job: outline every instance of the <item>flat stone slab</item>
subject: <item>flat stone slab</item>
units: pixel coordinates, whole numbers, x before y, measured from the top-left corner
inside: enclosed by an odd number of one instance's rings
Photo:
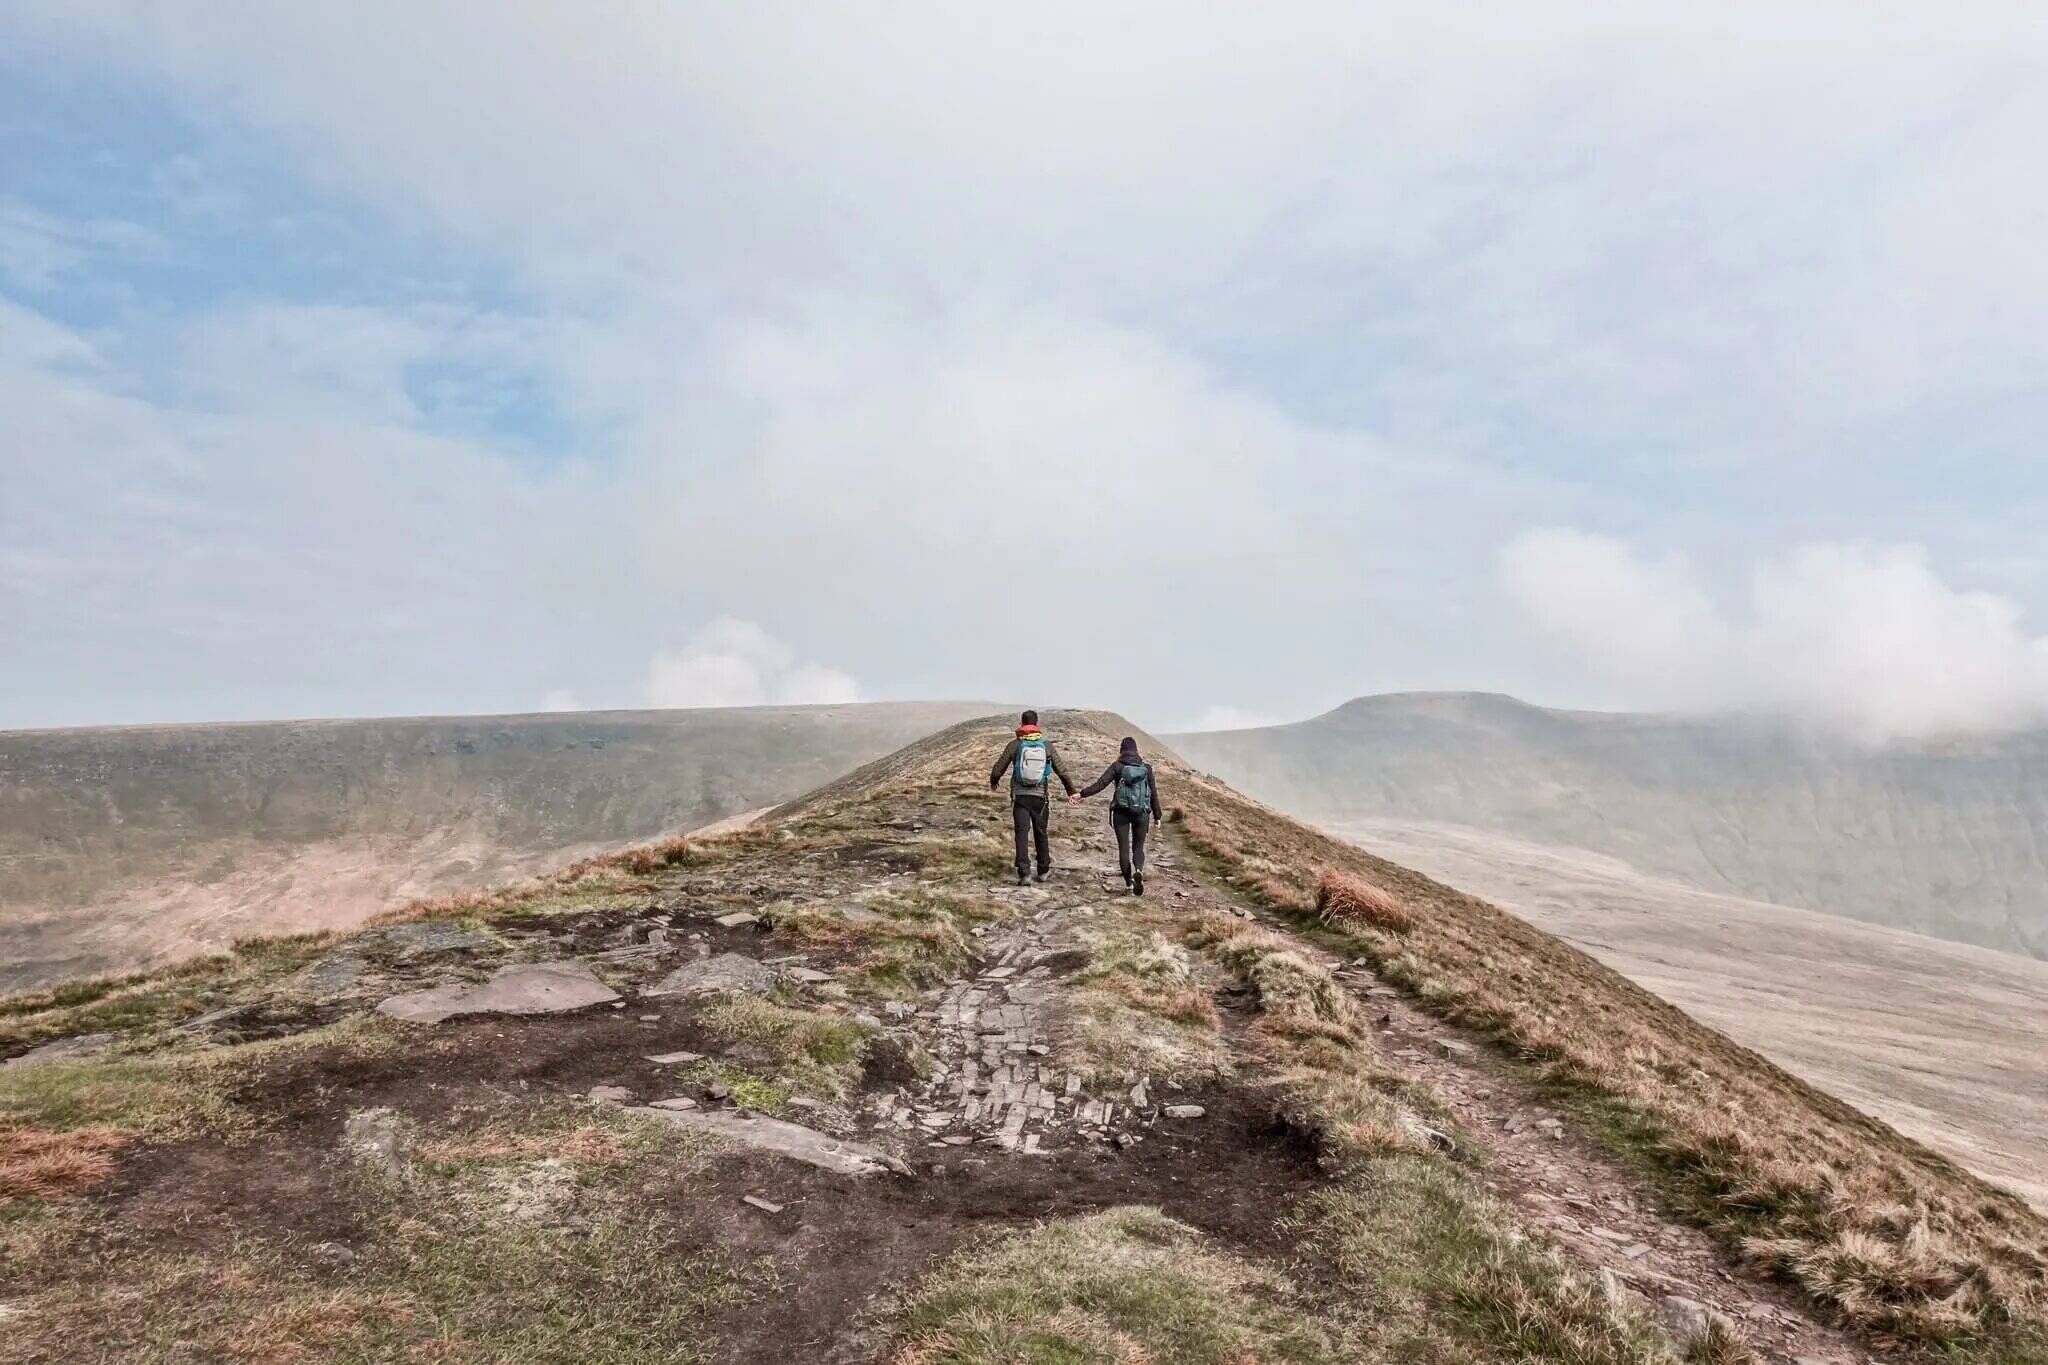
[[[836,1137],[796,1124],[759,1115],[742,1115],[730,1110],[680,1109],[646,1107],[628,1111],[654,1117],[677,1126],[723,1137],[753,1148],[797,1160],[834,1173],[849,1176],[865,1176],[887,1171],[908,1172],[902,1161],[878,1149]]]
[[[694,997],[713,994],[764,991],[772,986],[774,978],[772,970],[754,959],[740,954],[727,952],[689,963],[673,971],[642,994],[649,997],[662,996]]]
[[[504,967],[484,984],[452,984],[386,999],[377,1008],[381,1014],[411,1022],[436,1023],[452,1017],[479,1014],[535,1015],[561,1013],[620,1001],[619,995],[601,982],[589,966],[576,960]]]
[[[461,925],[445,921],[422,921],[391,926],[375,935],[398,951],[401,958],[413,958],[451,952],[477,951],[495,946],[496,941],[487,935]]]
[[[45,1043],[9,1060],[5,1065],[11,1067],[85,1058],[104,1050],[114,1042],[116,1036],[110,1032],[101,1032],[64,1038]]]

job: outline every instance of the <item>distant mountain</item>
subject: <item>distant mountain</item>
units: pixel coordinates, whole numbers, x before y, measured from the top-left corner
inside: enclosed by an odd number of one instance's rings
[[[2048,959],[2048,730],[1993,737],[1867,747],[1783,723],[1747,718],[1699,718],[1555,711],[1492,694],[1398,694],[1357,699],[1315,719],[1289,725],[1168,737],[1188,760],[1271,804],[1330,825],[1387,818],[1450,825],[1609,856],[1641,871],[1718,892],[1825,912]]]
[[[698,826],[785,800],[945,725],[999,709],[984,702],[937,702],[105,728],[0,732],[0,991],[70,976],[127,968],[225,946],[240,936],[350,927],[377,911],[422,895],[500,881],[578,854]]]

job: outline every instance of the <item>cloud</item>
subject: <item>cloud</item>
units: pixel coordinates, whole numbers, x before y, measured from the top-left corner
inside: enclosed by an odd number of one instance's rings
[[[862,699],[856,678],[838,669],[798,661],[793,651],[754,622],[726,618],[714,621],[695,634],[681,650],[660,652],[649,664],[645,695],[649,706],[668,708],[727,707],[848,703]]]
[[[1837,728],[1867,741],[2004,730],[2048,719],[2048,639],[2027,634],[2019,605],[2001,595],[1956,589],[1938,577],[1923,546],[1811,543],[1756,564],[1736,604],[1715,600],[1690,564],[1678,557],[1649,558],[1622,541],[1566,528],[1526,532],[1505,546],[1499,559],[1505,588],[1539,636],[1567,651],[1590,682],[1629,705],[1688,710],[1742,710],[1782,713]]]
[[[553,4],[259,6],[223,25],[138,0],[0,6],[0,162],[25,167],[0,214],[0,271],[41,313],[0,305],[0,465],[0,616],[15,626],[0,723],[523,706],[562,683],[602,700],[642,689],[661,621],[759,620],[882,694],[1096,701],[1146,717],[1198,714],[1212,697],[1291,716],[1342,692],[1437,685],[1556,691],[1511,637],[1493,554],[1525,525],[1630,523],[1655,545],[1708,547],[1739,531],[1776,562],[1797,542],[1917,542],[1942,566],[2015,565],[1998,587],[2037,613],[2048,605],[2035,528],[2048,520],[2036,438],[2048,416],[2048,275],[2037,247],[2048,191],[2029,171],[2048,99],[2035,7],[1990,0],[1869,15],[1850,0],[1520,6],[1479,18],[1458,7],[1292,2],[1273,12],[1057,1],[981,15],[930,2],[848,14],[787,6],[620,5],[596,23]],[[1674,646],[1737,620],[1681,561],[1639,563],[1668,622],[1612,648],[1602,686],[1714,706],[1731,688],[1668,677]]]
[[[1254,711],[1249,711],[1226,705],[1211,705],[1204,710],[1194,722],[1182,728],[1190,732],[1222,731],[1261,728],[1281,723],[1277,717]]]
[[[544,694],[539,709],[548,713],[581,711],[586,709],[574,691],[566,689],[552,689]]]

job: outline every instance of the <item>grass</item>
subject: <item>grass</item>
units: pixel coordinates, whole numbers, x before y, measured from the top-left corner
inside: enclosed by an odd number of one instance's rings
[[[1180,1083],[1228,1074],[1233,1066],[1210,991],[1186,949],[1135,921],[1091,931],[1086,937],[1092,960],[1071,982],[1055,1025],[1063,1041],[1062,1054],[1076,1058],[1075,1066],[1091,1085],[1126,1084],[1140,1076]]]
[[[1669,1365],[1677,1359],[1672,1345],[1639,1306],[1609,1297],[1596,1281],[1518,1235],[1508,1212],[1447,1161],[1419,1155],[1382,1155],[1353,1171],[1340,1184],[1312,1193],[1289,1224],[1303,1239],[1303,1251],[1331,1267],[1353,1300],[1374,1358],[1451,1365],[1552,1361],[1584,1365]]]
[[[759,1289],[762,1275],[649,1210],[700,1168],[708,1147],[664,1125],[568,1106],[507,1106],[461,1128],[419,1134],[414,1159],[397,1177],[366,1174],[346,1185],[362,1228],[352,1259],[339,1267],[309,1258],[286,1237],[248,1235],[192,1251],[144,1248],[115,1237],[97,1246],[90,1276],[72,1268],[96,1216],[60,1201],[0,1217],[0,1245],[32,1291],[18,1302],[25,1314],[0,1336],[0,1363],[89,1359],[199,1359],[270,1364],[315,1361],[588,1362],[634,1365],[702,1360],[714,1354],[707,1316]],[[508,1196],[536,1190],[551,1195],[509,1212]]]
[[[779,939],[794,945],[844,953],[848,961],[839,983],[851,993],[871,997],[902,997],[963,973],[974,950],[972,928],[1003,919],[1010,911],[999,904],[930,887],[870,896],[849,913],[846,906],[824,903],[770,907],[765,913]]]
[[[57,1130],[22,1124],[0,1125],[0,1202],[25,1199],[48,1199],[98,1184],[112,1172],[114,1154],[128,1141],[128,1135],[110,1126]]]
[[[1185,1365],[1314,1365],[1346,1359],[1340,1339],[1311,1313],[1293,1286],[1273,1271],[1257,1268],[1208,1246],[1196,1232],[1150,1208],[1124,1207],[997,1237],[957,1255],[927,1280],[904,1307],[891,1365],[1138,1365],[1170,1361]]]
[[[205,1132],[224,1135],[248,1131],[255,1120],[231,1100],[232,1091],[247,1079],[250,1069],[299,1050],[339,1046],[360,1056],[395,1045],[396,1033],[375,1017],[359,1016],[297,1035],[199,1051],[172,1048],[139,1054],[122,1052],[0,1069],[0,1127],[65,1132],[89,1129],[111,1129],[133,1135],[161,1139]]]
[[[1404,934],[1415,925],[1413,913],[1399,900],[1379,886],[1335,869],[1326,869],[1317,883],[1314,904],[1316,912],[1325,924],[1339,926],[1363,925]]]
[[[781,1090],[843,1099],[859,1079],[863,1054],[875,1030],[843,1015],[824,1012],[755,995],[720,996],[699,1013],[698,1022],[708,1032],[726,1043],[740,1045],[759,1058],[758,1068]]]
[[[1658,1185],[1672,1204],[1858,1327],[1986,1360],[2048,1362],[2048,1224],[2017,1198],[1986,1184],[1858,1111],[1806,1085],[1558,940],[1487,904],[1315,832],[1193,774],[1170,774],[1186,812],[1185,837],[1243,892],[1312,924],[1318,887],[1327,871],[1384,891],[1411,915],[1405,933],[1370,915],[1331,916],[1338,940],[1441,1016],[1489,1033],[1534,1068],[1562,1103],[1579,1107],[1610,1145]]]
[[[1182,931],[1187,942],[1231,971],[1253,994],[1259,1014],[1246,1039],[1260,1062],[1256,1081],[1273,1095],[1278,1113],[1316,1144],[1326,1164],[1336,1166],[1392,1151],[1430,1149],[1429,1128],[1405,1100],[1405,1087],[1383,1064],[1354,1002],[1337,981],[1284,936],[1213,910],[1195,918]]]

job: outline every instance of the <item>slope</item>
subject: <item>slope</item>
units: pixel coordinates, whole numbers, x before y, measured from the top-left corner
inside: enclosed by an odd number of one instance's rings
[[[1361,698],[1307,722],[1264,729],[1172,737],[1191,761],[1263,799],[1326,824],[1359,819],[1399,819],[1442,823],[1620,858],[1639,871],[1719,893],[1801,907],[2002,950],[2048,957],[2048,731],[1969,741],[1896,743],[1875,749],[1762,721],[1562,712],[1481,694],[1408,694]]]
[[[653,845],[356,934],[248,945],[227,960],[0,1005],[0,1318],[0,1359],[853,1360],[1639,1362],[1900,1358],[1943,1348],[1966,1360],[2038,1361],[2045,1229],[2024,1207],[1718,1037],[1575,951],[1483,905],[1319,836],[1156,754],[1172,805],[1147,898],[1122,896],[1100,818],[1059,817],[1062,868],[1045,887],[1007,881],[1007,814],[984,780],[1005,724],[958,725],[725,838]],[[1114,753],[1115,718],[1061,713],[1047,717],[1082,771]]]
[[[347,926],[422,894],[494,883],[587,852],[692,827],[773,803],[987,706],[973,703],[906,704],[139,727],[0,733],[0,989],[178,958],[250,935]]]
[[[1329,827],[1332,834],[1499,905],[1577,947],[1787,1069],[2048,1210],[2048,962],[1856,922],[1845,918],[1703,891],[1638,872],[1615,859],[1434,823],[1366,818]]]

